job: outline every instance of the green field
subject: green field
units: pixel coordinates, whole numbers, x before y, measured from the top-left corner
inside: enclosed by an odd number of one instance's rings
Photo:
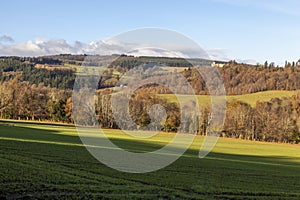
[[[227,101],[237,100],[245,102],[249,104],[253,107],[255,106],[257,101],[263,101],[261,102],[269,101],[273,98],[277,98],[290,97],[294,95],[300,91],[263,91],[265,92],[251,93],[253,94],[235,95],[230,95],[226,96]],[[199,105],[208,104],[212,101],[211,100],[210,96],[206,95],[197,95]],[[173,94],[160,94],[159,96],[164,98],[171,102],[177,102],[177,97]],[[187,95],[176,95],[178,96],[185,97],[181,99],[185,99],[186,101],[194,99],[192,98],[194,97]]]
[[[64,198],[77,199],[105,198],[116,199],[158,199],[283,199],[300,199],[300,145],[295,145],[262,143],[220,138],[212,153],[203,159],[198,159],[198,151],[203,138],[197,136],[191,148],[179,159],[169,166],[158,171],[144,174],[132,174],[121,172],[111,169],[100,163],[90,155],[82,144],[73,126],[52,125],[20,122],[1,121],[0,126],[0,189],[0,198],[14,199],[21,198],[36,198],[60,199]],[[152,151],[161,147],[172,138],[174,134],[160,134],[150,139],[140,140],[133,140],[118,130],[106,130],[106,134],[110,137],[113,142],[123,148],[133,151]]]

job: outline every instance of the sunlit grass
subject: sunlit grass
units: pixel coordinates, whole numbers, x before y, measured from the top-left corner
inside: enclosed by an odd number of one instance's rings
[[[264,102],[269,101],[273,98],[277,98],[290,97],[296,94],[299,91],[264,91],[266,92],[261,92],[249,94],[239,95],[227,95],[225,99],[229,102],[234,100],[238,100],[249,104],[253,107],[255,107],[257,101],[259,101]],[[178,96],[185,100],[185,101],[189,101],[193,99],[194,98],[193,96],[185,95],[164,94],[161,94],[157,96],[159,96],[166,99],[171,102],[178,102],[176,96]],[[211,101],[211,97],[208,95],[197,95],[199,105],[210,105]]]
[[[13,196],[21,198],[47,198],[51,199],[74,198],[84,198],[88,193],[90,198],[106,198],[119,199],[125,196],[129,199],[134,198],[150,199],[169,198],[186,199],[190,198],[211,199],[300,199],[300,173],[300,145],[279,144],[220,138],[211,153],[203,159],[198,159],[198,152],[203,142],[204,136],[196,136],[194,142],[184,155],[171,165],[155,172],[143,174],[128,174],[111,169],[102,164],[88,153],[79,137],[75,127],[68,126],[10,121],[1,121],[0,126],[0,186],[1,190],[0,197],[9,197]],[[121,130],[104,129],[105,135],[118,146],[133,152],[144,152],[153,151],[162,147],[174,138],[175,134],[159,133],[153,137],[145,138],[137,138],[127,135]],[[96,129],[84,128],[82,137],[95,137]]]

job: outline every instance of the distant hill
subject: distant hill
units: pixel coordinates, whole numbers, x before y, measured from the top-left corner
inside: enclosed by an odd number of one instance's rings
[[[285,67],[277,67],[273,64],[255,65],[241,64],[234,61],[226,62],[201,59],[191,59],[160,57],[138,57],[123,55],[113,55],[111,56],[101,56],[102,59],[111,60],[110,66],[111,70],[106,71],[99,84],[98,88],[109,88],[115,86],[121,76],[129,70],[138,66],[149,63],[156,63],[165,67],[169,67],[181,73],[185,76],[192,86],[197,94],[208,94],[205,83],[199,73],[192,66],[216,66],[223,79],[227,94],[232,95],[253,93],[272,90],[300,90],[300,62],[287,63]],[[58,55],[37,57],[0,57],[0,81],[6,81],[12,78],[18,74],[22,74],[22,81],[28,81],[32,84],[38,84],[43,83],[44,85],[60,89],[72,89],[79,67],[83,64],[93,67],[98,63],[89,63],[84,60],[89,55],[81,55],[62,54]],[[159,91],[165,93],[171,93],[167,89],[163,89],[158,86],[152,86],[147,90],[155,92]]]

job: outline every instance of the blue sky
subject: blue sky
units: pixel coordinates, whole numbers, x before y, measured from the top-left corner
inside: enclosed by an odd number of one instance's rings
[[[300,15],[297,10],[300,6],[300,2],[295,0],[198,0],[177,1],[173,0],[164,0],[138,1],[134,0],[120,1],[88,1],[36,1],[31,0],[25,1],[10,0],[1,2],[0,22],[1,26],[0,33],[0,54],[14,54],[13,50],[5,52],[9,48],[29,41],[44,40],[64,40],[71,45],[76,41],[87,43],[94,41],[106,39],[122,32],[144,27],[156,27],[170,29],[186,35],[210,52],[227,58],[244,60],[251,59],[261,62],[267,60],[282,64],[286,60],[300,60]],[[15,41],[7,40],[9,38]]]

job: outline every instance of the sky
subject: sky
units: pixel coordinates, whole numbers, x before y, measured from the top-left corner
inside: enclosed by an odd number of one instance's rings
[[[1,2],[0,23],[0,55],[10,55],[33,56],[42,54],[65,53],[80,53],[79,48],[86,47],[96,41],[102,41],[126,31],[147,27],[154,27],[176,31],[192,39],[216,59],[224,60],[235,59],[239,61],[252,63],[268,61],[282,64],[286,61],[297,61],[300,57],[300,14],[297,10],[300,6],[300,1],[296,0],[188,0],[184,1],[168,0],[154,0],[148,1],[128,0],[92,1],[88,0],[82,1],[73,1],[69,0],[63,1],[54,0],[48,1],[29,0],[25,1],[11,0]]]

